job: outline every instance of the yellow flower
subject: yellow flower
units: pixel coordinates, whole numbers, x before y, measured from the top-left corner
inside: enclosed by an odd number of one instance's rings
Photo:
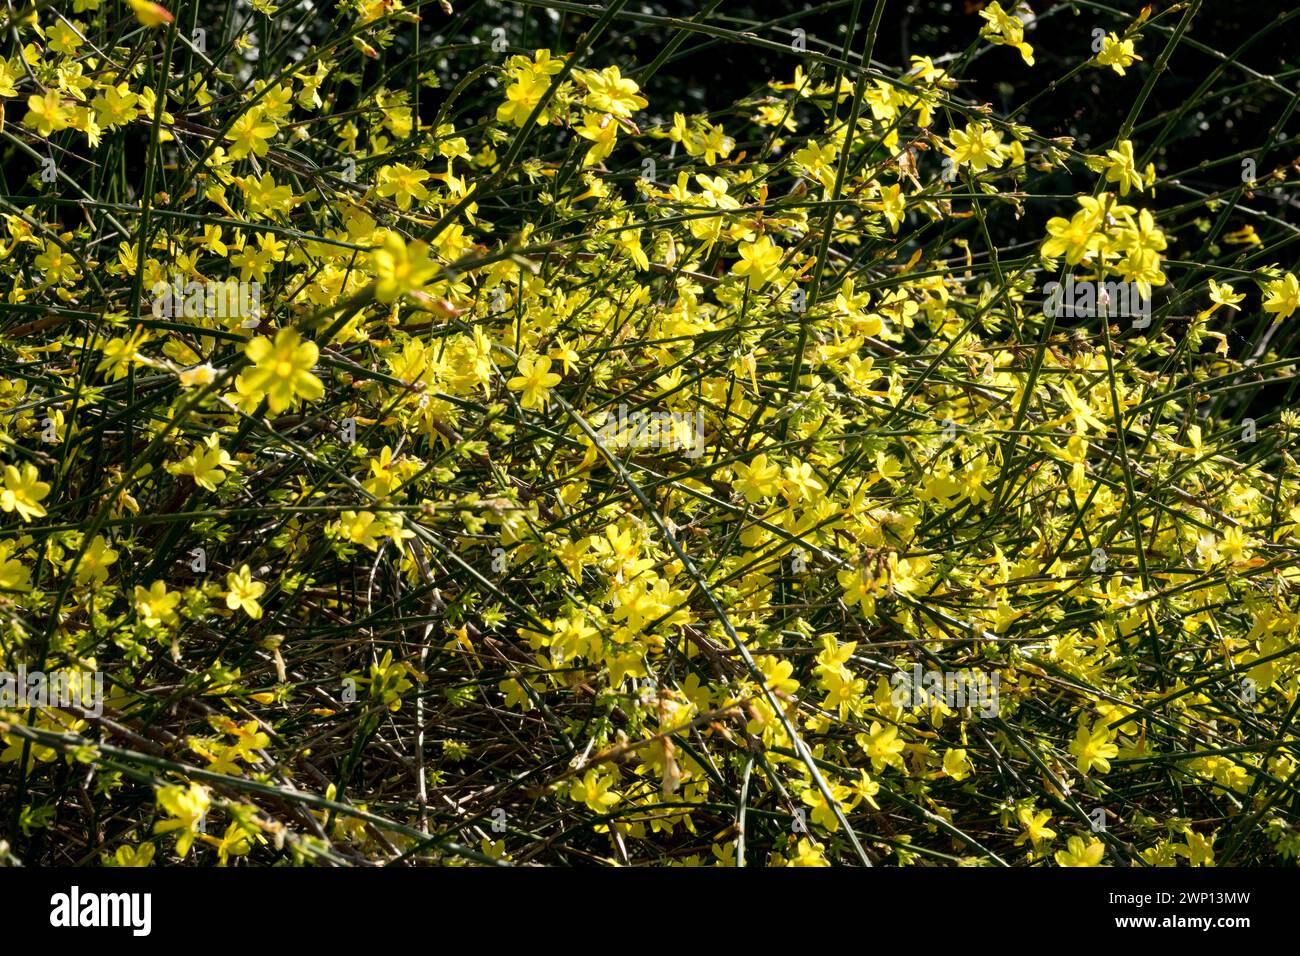
[[[408,293],[420,290],[434,275],[438,267],[429,257],[427,245],[419,241],[408,245],[400,235],[390,231],[384,238],[383,246],[371,252],[371,264],[376,278],[375,297],[380,303],[390,303]]]
[[[879,806],[874,798],[880,791],[880,784],[871,779],[865,770],[859,769],[859,780],[850,787],[853,804],[863,800],[874,809],[879,810]]]
[[[1068,263],[1074,265],[1086,258],[1091,258],[1106,242],[1106,235],[1100,231],[1104,220],[1104,213],[1097,199],[1083,195],[1077,200],[1083,208],[1068,220],[1062,217],[1053,217],[1047,222],[1048,239],[1044,241],[1041,251],[1044,256],[1056,257],[1064,254]]]
[[[187,787],[172,785],[161,787],[157,794],[157,803],[173,818],[156,823],[154,829],[155,834],[178,831],[176,850],[181,859],[185,857],[198,835],[200,827],[211,804],[211,800],[208,790],[199,784],[190,782]]]
[[[858,605],[864,616],[871,617],[875,610],[875,596],[877,588],[876,578],[872,574],[866,564],[858,568],[837,571],[837,581],[844,590],[844,600],[849,606]]]
[[[128,123],[135,118],[138,112],[136,105],[139,98],[125,83],[120,83],[115,86],[108,86],[92,101],[91,106],[95,110],[97,123],[103,128],[110,129]]]
[[[174,18],[172,14],[160,5],[149,0],[127,0],[139,22],[146,27],[152,28],[173,22]]]
[[[901,184],[895,184],[881,189],[879,201],[868,202],[863,204],[868,208],[880,211],[884,214],[891,227],[893,233],[897,233],[906,213],[906,201],[901,192]]]
[[[142,868],[150,866],[155,855],[156,847],[151,843],[145,842],[136,847],[125,845],[118,848],[111,859],[106,860],[107,865],[125,868]]]
[[[0,543],[0,590],[19,591],[26,591],[30,585],[30,570],[18,559],[12,557],[15,547],[13,541]]]
[[[790,502],[816,501],[825,490],[825,487],[816,476],[811,466],[805,462],[796,462],[785,467],[783,471],[782,493]]]
[[[532,701],[522,683],[514,678],[509,678],[499,682],[498,687],[504,696],[506,706],[526,712],[533,708]]]
[[[55,52],[71,56],[75,56],[83,41],[76,31],[67,22],[59,21],[52,25],[47,31],[47,37],[50,49]]]
[[[1118,183],[1120,196],[1126,196],[1131,188],[1136,187],[1140,192],[1143,186],[1143,178],[1136,168],[1136,160],[1134,156],[1133,145],[1130,140],[1125,140],[1118,144],[1118,148],[1107,150],[1107,165],[1106,181]]]
[[[598,71],[585,72],[578,78],[586,85],[588,93],[583,103],[592,109],[624,118],[630,118],[632,113],[647,106],[647,100],[638,95],[639,87],[633,80],[621,77],[619,66],[610,66]]]
[[[35,257],[34,264],[45,276],[47,284],[62,284],[77,280],[80,276],[73,256],[54,242],[46,239],[43,251]]]
[[[833,808],[819,788],[813,787],[804,791],[801,797],[802,801],[811,808],[811,822],[833,833],[838,832],[839,824]],[[837,804],[845,804],[848,798],[855,793],[851,788],[837,784],[830,784],[831,795]]]
[[[872,762],[874,771],[878,773],[890,765],[902,769],[901,754],[905,747],[905,742],[898,737],[898,728],[892,724],[886,725],[873,721],[867,734],[857,734],[855,738]]]
[[[43,95],[33,94],[28,97],[28,111],[23,120],[23,125],[37,131],[42,137],[48,137],[54,132],[68,128],[73,120],[73,110],[64,104],[61,96],[54,90],[47,90]]]
[[[239,466],[220,445],[220,435],[213,434],[204,439],[203,443],[194,446],[187,457],[178,463],[167,462],[165,469],[173,475],[190,475],[198,485],[209,491],[215,491],[217,486],[224,482],[227,476],[223,469],[233,471]]]
[[[561,362],[563,369],[563,374],[569,374],[572,370],[573,363],[578,362],[581,356],[578,351],[568,344],[563,337],[556,339],[555,344],[547,355],[554,360]]]
[[[118,553],[110,547],[104,536],[96,535],[78,563],[75,576],[77,584],[84,584],[91,580],[97,586],[106,583],[108,575],[108,568],[118,561]]]
[[[289,213],[299,200],[295,197],[291,188],[286,184],[277,184],[272,174],[268,172],[259,178],[248,176],[239,177],[236,181],[242,191],[250,214],[257,217],[269,217],[272,213]],[[264,233],[259,238],[264,246],[268,244],[264,237],[275,238]]]
[[[687,150],[691,155],[703,155],[706,163],[711,166],[715,164],[719,158],[728,158],[735,144],[734,139],[726,134],[722,126],[709,123],[705,120],[702,132],[697,136],[690,139],[686,142]]]
[[[1120,76],[1125,75],[1125,68],[1129,66],[1136,60],[1143,59],[1134,52],[1134,41],[1130,39],[1121,40],[1115,33],[1108,33],[1103,40],[1102,50],[1095,56],[1095,62],[1100,66],[1109,66]]]
[[[184,388],[191,388],[210,384],[216,380],[216,371],[208,362],[182,370],[178,375],[179,384]]]
[[[1266,297],[1263,303],[1263,311],[1274,314],[1274,323],[1290,317],[1300,305],[1300,283],[1295,275],[1287,271],[1283,278],[1269,281],[1263,286]]]
[[[1034,65],[1033,48],[1024,41],[1024,24],[1019,17],[1014,16],[1003,10],[999,2],[995,0],[980,11],[981,17],[987,21],[980,34],[995,44],[1007,45],[1018,49],[1025,63],[1030,66]]]
[[[324,395],[324,385],[311,371],[320,355],[314,342],[302,340],[296,329],[288,327],[278,331],[274,342],[265,336],[258,336],[245,344],[245,354],[254,364],[252,368],[241,373],[236,380],[236,389],[242,395],[257,399],[265,396],[272,413],[278,413],[296,404],[301,399],[312,401],[318,400]]]
[[[793,155],[793,161],[805,170],[828,190],[832,188],[836,174],[836,160],[839,148],[833,141],[822,145],[813,140]]]
[[[616,144],[618,129],[618,123],[608,114],[586,113],[583,120],[583,125],[575,130],[579,136],[593,143],[584,157],[583,166],[590,166],[602,161],[611,154]]]
[[[126,376],[132,368],[143,364],[138,350],[147,338],[147,331],[141,328],[136,330],[127,338],[114,338],[103,345],[103,358],[96,367],[96,371],[105,371],[108,381],[115,381]]]
[[[0,97],[12,97],[18,95],[17,85],[22,73],[21,67],[16,64],[0,59]]]
[[[822,844],[815,842],[810,839],[804,838],[798,841],[796,852],[790,859],[787,865],[791,867],[829,867],[830,863],[826,859],[823,852],[824,848]]]
[[[238,572],[232,572],[227,575],[227,590],[225,597],[227,607],[232,610],[243,610],[254,620],[261,619],[262,609],[257,599],[266,591],[266,585],[253,579],[248,564],[243,564]]]
[[[1036,850],[1041,842],[1049,842],[1055,838],[1057,832],[1046,826],[1052,818],[1050,812],[1046,811],[1035,813],[1030,809],[1022,808],[1017,811],[1017,817],[1025,832],[1015,840],[1016,847],[1029,840]]]
[[[1056,852],[1055,859],[1059,866],[1066,867],[1097,867],[1104,856],[1105,849],[1103,843],[1090,837],[1086,842],[1081,836],[1071,836],[1067,842],[1067,849]]]
[[[179,620],[176,609],[181,597],[180,592],[168,592],[165,581],[154,581],[148,590],[135,585],[133,602],[138,619],[148,627],[170,626]]]
[[[943,768],[945,773],[955,781],[961,781],[970,775],[972,768],[965,749],[954,748],[946,751],[943,760]]]
[[[1217,283],[1214,279],[1209,279],[1209,293],[1212,305],[1209,309],[1204,310],[1198,314],[1198,318],[1204,319],[1211,315],[1221,307],[1229,308],[1235,311],[1240,311],[1239,303],[1245,300],[1245,293],[1236,293],[1232,285],[1228,283]]]
[[[506,88],[506,101],[499,106],[496,115],[498,122],[509,122],[516,127],[522,127],[550,86],[549,75],[535,73],[530,70],[517,75],[514,82]],[[540,125],[549,121],[548,110],[543,109],[539,114],[536,121]]]
[[[0,508],[5,512],[15,511],[26,521],[45,516],[48,512],[38,503],[49,494],[50,485],[39,480],[39,472],[33,464],[25,463],[18,467],[11,465],[5,466],[4,475],[4,488],[0,492]]]
[[[402,528],[400,516],[390,513],[378,515],[368,510],[358,513],[350,510],[342,512],[337,527],[338,533],[352,543],[361,545],[372,551],[377,551],[384,538],[391,538],[400,546],[403,540],[414,536],[414,532]]]
[[[601,775],[596,767],[588,769],[582,778],[573,782],[570,789],[570,798],[576,802],[583,803],[594,813],[603,814],[621,798],[611,787],[613,782],[612,778]]]
[[[429,196],[428,190],[423,184],[431,175],[425,170],[398,163],[381,167],[376,177],[377,191],[380,196],[393,197],[399,209],[404,210],[409,209],[412,199],[423,203]]]
[[[545,356],[537,357],[527,355],[519,359],[516,370],[519,374],[509,380],[507,384],[509,390],[523,392],[521,404],[524,409],[537,409],[545,406],[549,390],[561,381],[561,375],[549,371],[552,364],[551,358]]]
[[[762,289],[777,273],[784,251],[773,242],[770,236],[765,235],[754,241],[740,243],[739,250],[741,260],[733,265],[732,269],[736,274],[748,277],[753,289]]]
[[[748,466],[739,464],[734,467],[735,477],[733,488],[745,497],[748,502],[756,503],[780,493],[782,487],[780,466],[774,463],[770,463],[765,453],[757,454]]]
[[[1175,854],[1188,860],[1190,865],[1194,867],[1211,867],[1215,866],[1213,845],[1217,834],[1212,833],[1208,838],[1201,835],[1188,828],[1184,833],[1185,845],[1174,845],[1172,849]]]
[[[265,111],[260,105],[242,114],[231,126],[225,136],[232,144],[229,153],[231,159],[241,159],[249,155],[264,156],[268,150],[268,140],[278,132],[276,125],[265,118]]]
[[[1110,732],[1107,728],[1104,721],[1100,721],[1090,730],[1085,722],[1081,720],[1078,726],[1075,740],[1070,745],[1069,751],[1076,756],[1079,773],[1086,774],[1095,767],[1103,773],[1109,772],[1110,767],[1109,759],[1118,755],[1118,747],[1110,741]]]
[[[414,685],[406,678],[411,669],[405,662],[393,661],[393,652],[389,649],[378,663],[372,662],[370,666],[370,676],[366,679],[370,686],[370,696],[383,703],[393,712],[399,711],[402,703],[402,694]]]
[[[952,145],[948,152],[955,166],[960,166],[968,163],[974,172],[981,172],[990,167],[1000,168],[1010,152],[1008,148],[1002,144],[1002,134],[987,123],[968,123],[964,131],[953,129],[948,136]]]

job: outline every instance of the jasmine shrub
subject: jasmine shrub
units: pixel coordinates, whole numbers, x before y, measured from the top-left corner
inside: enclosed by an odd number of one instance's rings
[[[0,859],[32,865],[512,864],[1177,866],[1291,863],[1296,858],[1297,474],[1294,76],[1257,52],[1270,31],[1294,30],[1297,10],[1282,11],[1225,54],[1200,0],[1124,13],[1096,3],[917,11],[896,50],[889,4],[855,0],[804,13],[711,3],[677,17],[649,3],[78,0],[5,7],[0,35],[0,671],[103,675],[100,705],[12,698],[0,709]],[[1097,308],[1044,310],[1043,288],[1069,277],[1144,303],[1140,323]],[[738,94],[689,81],[700,57],[734,64]],[[893,693],[898,674],[940,675],[945,693]],[[1049,109],[1064,94],[1093,103],[1076,130]],[[216,287],[250,290],[235,308],[207,308]],[[979,675],[979,693],[960,701],[945,675]]]

